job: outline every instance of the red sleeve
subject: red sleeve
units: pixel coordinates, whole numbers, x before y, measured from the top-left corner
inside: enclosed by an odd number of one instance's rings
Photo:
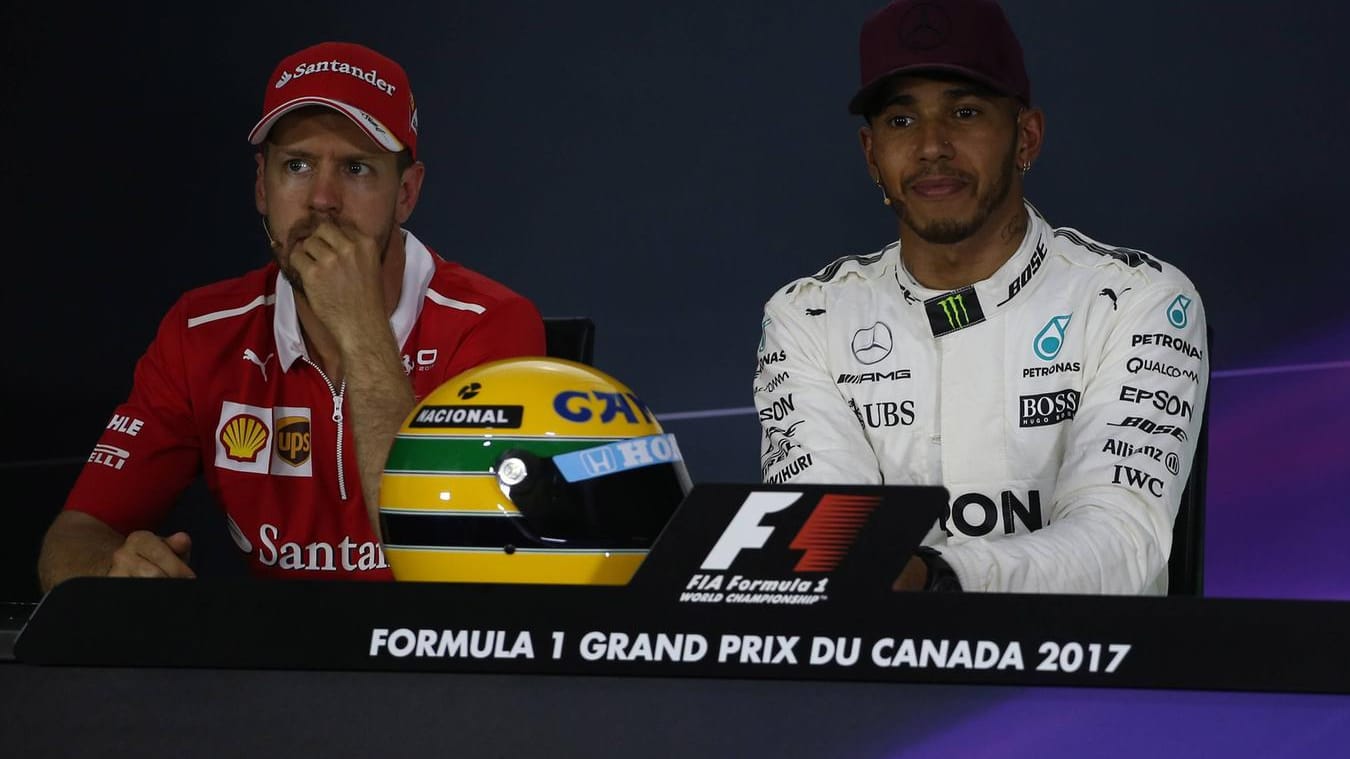
[[[165,317],[152,344],[136,365],[131,396],[115,410],[66,501],[65,508],[86,512],[122,532],[155,528],[172,506],[179,493],[194,479],[200,469],[201,455],[192,413],[184,349],[186,318],[180,301]]]
[[[546,355],[545,339],[542,318],[533,303],[524,297],[515,297],[487,310],[464,338],[446,369],[445,380],[470,368],[487,362],[513,357]]]

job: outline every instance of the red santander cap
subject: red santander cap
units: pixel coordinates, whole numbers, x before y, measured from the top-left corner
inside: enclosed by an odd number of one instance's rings
[[[875,102],[885,81],[898,74],[925,71],[945,71],[962,75],[1030,105],[1031,93],[1021,47],[1001,7],[993,0],[895,0],[865,21],[860,36],[861,86],[849,104],[850,113],[866,116],[875,109]]]
[[[256,145],[264,141],[273,125],[286,113],[305,106],[317,105],[331,108],[347,116],[378,144],[392,153],[407,149],[416,158],[417,124],[416,107],[407,75],[399,64],[369,48],[357,44],[340,42],[324,42],[292,54],[279,63],[269,80],[264,97],[262,117],[250,132],[249,142]]]

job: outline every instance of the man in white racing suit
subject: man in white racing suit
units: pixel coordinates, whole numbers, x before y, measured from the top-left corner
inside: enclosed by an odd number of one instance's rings
[[[860,136],[869,171],[899,220],[900,239],[871,255],[846,257],[775,292],[766,307],[753,392],[762,426],[762,476],[768,483],[942,484],[950,493],[949,508],[895,583],[896,589],[1135,594],[1165,594],[1172,529],[1201,426],[1209,371],[1204,310],[1193,284],[1176,268],[1140,251],[1103,245],[1072,228],[1054,228],[1022,197],[1023,177],[1041,150],[1045,116],[1032,105],[1020,47],[999,6],[986,0],[896,1],[867,21],[862,32],[862,86],[849,108],[867,119]]]

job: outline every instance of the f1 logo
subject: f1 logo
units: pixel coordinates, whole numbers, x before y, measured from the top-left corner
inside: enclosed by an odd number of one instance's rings
[[[788,546],[792,550],[804,552],[793,568],[793,572],[832,572],[840,563],[882,499],[876,496],[835,493],[826,493],[820,497]],[[743,549],[762,549],[775,529],[760,523],[766,515],[784,510],[796,503],[803,494],[799,492],[754,492],[749,495],[700,566],[701,570],[728,570]]]
[[[774,529],[760,524],[764,516],[787,509],[803,495],[799,492],[754,492],[749,495],[700,566],[701,570],[727,570],[742,550],[763,548]]]

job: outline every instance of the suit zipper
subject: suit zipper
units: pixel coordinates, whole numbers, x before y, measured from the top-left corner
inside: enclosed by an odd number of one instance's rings
[[[343,405],[345,393],[345,378],[337,389],[326,374],[311,360],[305,358],[306,363],[316,369],[325,382],[331,394],[333,403],[332,421],[336,424],[337,429],[336,438],[336,457],[339,494],[342,501],[348,500],[343,463]]]

